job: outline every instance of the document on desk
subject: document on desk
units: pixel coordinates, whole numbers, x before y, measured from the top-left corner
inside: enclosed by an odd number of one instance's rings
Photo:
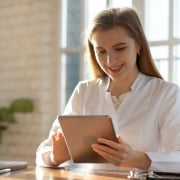
[[[145,179],[150,180],[166,180],[164,179],[169,180],[180,180],[180,174],[178,173],[172,173],[156,172],[150,171],[146,172],[142,172],[130,171],[130,173],[127,177],[129,178],[127,179],[133,179],[142,180],[140,179],[147,180]]]

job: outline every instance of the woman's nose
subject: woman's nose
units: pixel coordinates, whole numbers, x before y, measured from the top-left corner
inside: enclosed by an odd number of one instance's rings
[[[113,64],[116,60],[116,59],[113,54],[107,54],[107,64],[109,65]]]

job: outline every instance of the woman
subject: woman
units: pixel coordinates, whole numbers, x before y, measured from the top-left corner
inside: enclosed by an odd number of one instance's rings
[[[95,18],[90,29],[88,40],[88,49],[90,62],[95,78],[93,79],[80,82],[75,89],[65,109],[64,114],[73,115],[100,115],[105,114],[112,117],[114,127],[117,135],[118,143],[100,137],[97,141],[101,144],[93,144],[92,149],[104,158],[109,163],[122,167],[133,167],[146,170],[163,171],[178,171],[180,167],[180,138],[180,91],[177,85],[164,81],[156,67],[152,58],[144,32],[139,19],[135,11],[130,8],[112,8],[100,12]],[[59,123],[55,120],[47,140],[41,143],[37,151],[37,157],[36,161],[38,165],[57,166],[71,159],[70,158]],[[176,169],[172,168],[172,163],[176,163]]]

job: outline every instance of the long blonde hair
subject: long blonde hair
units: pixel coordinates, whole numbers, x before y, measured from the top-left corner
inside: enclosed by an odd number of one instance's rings
[[[140,44],[141,48],[140,53],[137,57],[136,63],[137,63],[138,70],[144,74],[151,76],[156,77],[163,79],[160,73],[156,67],[153,59],[151,55],[150,49],[147,41],[139,18],[136,12],[131,8],[110,8],[112,9],[107,9],[102,11],[95,17],[89,30],[88,38],[87,43],[87,48],[89,56],[89,62],[91,66],[92,71],[95,77],[100,77],[107,76],[103,71],[98,64],[96,60],[95,54],[93,46],[91,42],[91,38],[94,32],[99,31],[104,31],[112,28],[116,26],[120,26],[125,28],[128,32],[131,38],[133,38],[136,42]]]

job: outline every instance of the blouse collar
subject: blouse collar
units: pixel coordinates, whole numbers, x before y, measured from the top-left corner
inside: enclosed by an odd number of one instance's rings
[[[141,72],[139,72],[136,78],[132,84],[131,86],[131,90],[136,90],[134,89],[138,88],[138,86],[142,79],[143,75]],[[108,77],[107,77],[104,79],[105,89],[107,93],[109,88],[110,82],[110,78]]]

